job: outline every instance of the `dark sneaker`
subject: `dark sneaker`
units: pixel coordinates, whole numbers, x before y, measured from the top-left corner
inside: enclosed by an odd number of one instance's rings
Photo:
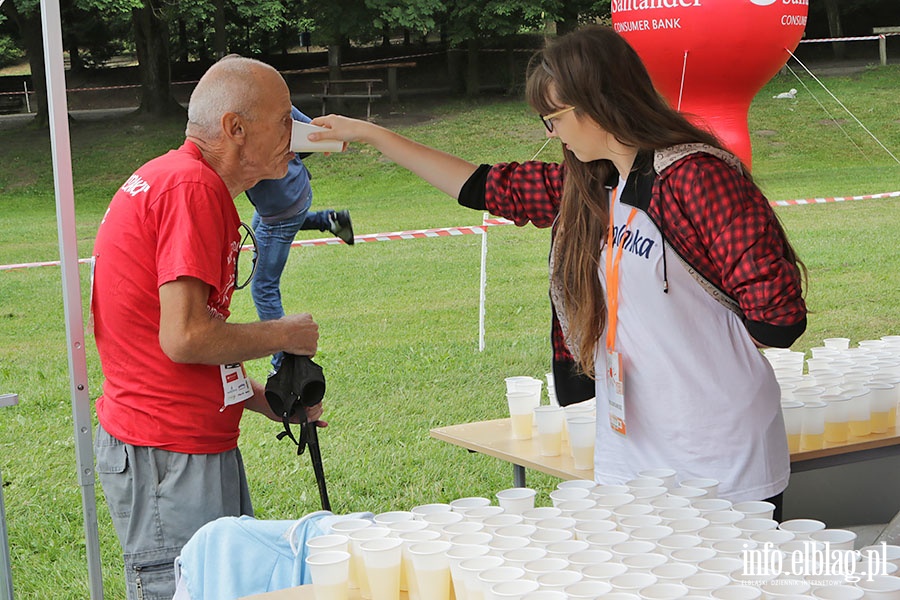
[[[354,236],[351,217],[348,210],[332,211],[329,217],[330,225],[329,230],[336,236],[349,245],[354,245]]]

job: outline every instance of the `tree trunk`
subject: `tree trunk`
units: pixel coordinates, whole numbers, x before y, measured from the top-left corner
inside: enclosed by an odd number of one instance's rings
[[[573,31],[578,28],[578,13],[577,8],[573,7],[570,3],[563,3],[561,18],[556,23],[556,34],[560,36]]]
[[[171,93],[171,77],[169,59],[167,24],[163,18],[158,0],[144,0],[143,7],[132,11],[132,17],[135,35],[135,42],[141,86],[141,96],[139,112],[157,116],[163,116],[183,113],[184,109],[175,100]]]
[[[215,0],[215,6],[214,25],[215,33],[214,46],[216,59],[222,58],[227,52],[226,29],[225,9],[224,0]]]
[[[479,43],[478,39],[472,38],[466,42],[467,49],[466,90],[467,97],[473,97],[478,95],[480,90],[479,71]]]
[[[33,123],[40,128],[49,128],[49,120],[45,65],[44,60],[41,14],[39,8],[30,14],[23,14],[19,12],[14,2],[9,1],[7,9],[7,13],[18,27],[29,61],[31,72],[31,85],[34,92],[33,96],[36,113]]]
[[[842,25],[839,11],[838,0],[825,0],[824,3],[826,11],[830,37],[843,37]],[[845,56],[845,44],[842,42],[832,42],[832,50],[836,59],[843,59]]]
[[[329,80],[337,80],[342,79],[341,65],[342,59],[342,44],[338,41],[327,46],[327,56],[329,72]],[[340,98],[335,98],[323,101],[328,112],[346,113],[346,103],[344,99]],[[341,92],[340,86],[332,86],[328,89],[337,93]]]

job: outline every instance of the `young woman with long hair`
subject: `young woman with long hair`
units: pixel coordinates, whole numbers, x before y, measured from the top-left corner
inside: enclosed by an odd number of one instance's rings
[[[557,360],[569,360],[595,381],[598,421],[594,478],[599,482],[620,484],[646,469],[668,465],[685,477],[705,477],[720,480],[719,495],[734,500],[779,498],[789,479],[789,456],[780,406],[780,388],[758,346],[789,347],[806,328],[806,309],[802,292],[803,269],[770,205],[740,164],[713,136],[672,109],[658,94],[636,52],[614,30],[591,25],[554,40],[530,62],[527,86],[527,101],[540,114],[548,135],[563,142],[563,164],[533,162],[478,165],[417,143],[374,124],[330,115],[312,122],[332,129],[319,138],[366,142],[466,206],[554,230],[551,258],[551,296],[555,318],[554,350]]]

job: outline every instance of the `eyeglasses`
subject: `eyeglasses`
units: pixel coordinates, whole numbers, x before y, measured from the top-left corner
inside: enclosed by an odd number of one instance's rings
[[[559,116],[575,109],[575,106],[571,106],[545,116],[546,115],[541,115],[540,117],[544,125],[548,131],[552,133],[554,129],[552,121],[555,118],[559,117]]]
[[[246,223],[240,222],[240,228],[244,233],[237,256],[235,260],[234,289],[237,290],[243,289],[249,285],[253,278],[257,267],[258,251],[257,241],[253,231]],[[249,261],[249,274],[243,282],[240,277],[241,265],[244,264],[243,272],[247,272],[248,264]],[[253,246],[250,250],[250,259],[240,259],[247,246]]]

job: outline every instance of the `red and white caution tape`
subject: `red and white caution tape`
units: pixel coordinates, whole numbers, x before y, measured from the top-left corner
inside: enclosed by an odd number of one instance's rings
[[[825,197],[805,199],[774,201],[769,204],[774,206],[788,206],[818,204],[859,200],[879,199],[900,197],[900,191],[895,192],[867,195],[840,197]]]
[[[380,242],[427,238],[450,237],[485,233],[487,227],[508,225],[515,224],[510,220],[498,217],[484,217],[482,226],[466,226],[367,234],[355,236],[356,243]],[[900,197],[900,191],[886,193],[844,197],[829,197],[776,201],[770,202],[774,206],[791,206],[875,199],[896,198]],[[311,247],[343,244],[344,242],[336,237],[296,240],[291,247]],[[13,270],[60,265],[60,260],[51,261],[35,262],[0,265],[0,271]],[[81,258],[78,262],[82,264],[89,264],[93,258]],[[251,250],[253,246],[244,246],[241,250]]]

